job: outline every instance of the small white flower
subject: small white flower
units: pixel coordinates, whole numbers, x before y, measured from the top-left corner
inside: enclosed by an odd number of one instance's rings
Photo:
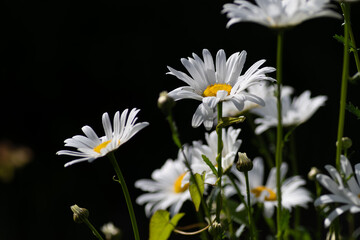
[[[264,216],[269,218],[274,214],[274,209],[277,205],[276,175],[276,168],[271,169],[265,186],[263,182],[264,178],[264,167],[263,160],[258,157],[253,160],[253,169],[248,172],[250,190],[251,192],[251,204],[260,203],[264,203]],[[298,176],[291,177],[284,180],[288,167],[286,163],[282,163],[280,171],[282,183],[281,189],[282,197],[282,206],[290,211],[292,207],[299,206],[306,208],[308,202],[312,201],[309,191],[301,186],[305,185],[305,180]],[[232,172],[238,180],[236,182],[243,196],[247,199],[246,188],[246,184],[244,174],[233,168]],[[227,185],[225,193],[228,197],[237,193],[233,185]],[[237,209],[239,211],[245,207],[242,202]]]
[[[170,212],[172,216],[178,213],[181,207],[186,200],[190,199],[190,193],[188,190],[189,184],[182,185],[182,181],[188,169],[186,167],[183,154],[179,150],[178,156],[176,160],[168,159],[162,167],[154,171],[151,176],[152,179],[141,179],[135,182],[135,187],[148,192],[140,196],[136,200],[136,202],[141,205],[145,203],[145,212],[148,217],[159,209],[166,209],[170,207]],[[184,147],[184,152],[188,160],[191,164],[192,154],[192,149],[188,147]]]
[[[112,222],[110,222],[108,223],[103,225],[100,230],[104,233],[106,240],[109,240],[117,238],[121,239],[120,238],[120,233],[121,235],[120,229],[115,226]]]
[[[282,91],[281,103],[282,105],[282,124],[286,127],[290,126],[299,125],[305,122],[324,104],[328,97],[322,95],[312,98],[310,97],[311,93],[308,90],[304,92],[299,96],[294,97],[292,101],[290,95],[292,91],[290,87],[282,87],[286,91]],[[273,95],[269,95],[264,97],[265,107],[260,107],[251,109],[250,112],[261,117],[255,119],[255,123],[259,125],[255,129],[255,134],[260,134],[268,129],[272,127],[276,127],[278,123],[277,110],[277,98]],[[273,92],[272,90],[273,86],[261,86],[265,88],[268,88],[267,92]]]
[[[216,106],[220,101],[224,102],[229,101],[233,103],[240,112],[243,109],[245,101],[251,101],[264,106],[263,100],[257,96],[249,93],[245,91],[247,88],[264,80],[274,81],[274,79],[265,75],[276,70],[271,67],[259,68],[266,60],[260,60],[254,64],[241,76],[246,57],[246,51],[234,53],[227,59],[224,51],[220,49],[217,53],[215,63],[208,49],[203,49],[203,60],[194,53],[192,58],[183,58],[180,60],[192,77],[184,73],[168,66],[169,72],[167,73],[173,75],[184,82],[189,86],[182,86],[168,93],[175,101],[183,99],[194,99],[202,102],[198,107],[192,119],[192,127],[198,127],[203,123],[206,129],[211,129],[214,121]]]
[[[284,28],[297,25],[307,20],[320,17],[331,17],[340,18],[341,16],[330,8],[329,0],[255,0],[256,4],[251,3],[247,0],[235,0],[234,3],[225,4],[222,12],[227,13],[227,17],[230,19],[227,25],[228,27],[237,22],[254,22],[270,28]]]
[[[130,112],[128,117],[128,109],[125,109],[122,113],[116,112],[113,122],[114,126],[114,130],[113,132],[112,127],[108,113],[103,113],[102,120],[105,136],[99,137],[90,126],[84,126],[82,129],[85,135],[77,135],[64,141],[66,147],[73,147],[77,149],[77,151],[63,150],[57,152],[58,155],[65,155],[74,156],[79,158],[65,164],[66,167],[79,162],[87,161],[91,162],[98,158],[102,157],[115,150],[130,139],[138,132],[149,124],[147,122],[135,123],[137,119],[136,115],[141,110],[133,108]]]
[[[218,137],[215,130],[210,133],[205,133],[206,144],[204,144],[200,141],[193,141],[194,151],[194,158],[193,163],[191,167],[194,173],[201,173],[205,172],[205,183],[213,185],[217,182],[217,178],[208,165],[203,161],[202,155],[205,155],[211,162],[214,166],[216,170],[218,169],[217,164],[216,158],[218,154],[217,152]],[[222,129],[223,148],[222,155],[222,169],[225,173],[233,164],[239,148],[243,140],[237,139],[241,129],[235,129],[232,127],[230,127],[226,130]],[[188,174],[184,177],[183,184],[188,182],[191,174]]]
[[[355,179],[353,170],[351,165],[349,161],[346,157],[342,155],[340,160],[341,162],[341,173],[338,172],[334,167],[330,165],[326,165],[325,167],[331,177],[323,174],[317,174],[316,178],[325,188],[331,192],[331,194],[326,194],[321,196],[315,200],[314,205],[317,206],[324,204],[335,203],[339,204],[326,218],[324,222],[325,227],[329,227],[332,221],[343,213],[347,211],[354,213],[360,212],[360,164],[355,164],[355,171],[356,179]]]

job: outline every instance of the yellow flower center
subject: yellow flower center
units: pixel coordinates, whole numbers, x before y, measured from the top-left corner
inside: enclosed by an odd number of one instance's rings
[[[179,193],[183,192],[188,189],[189,185],[189,183],[186,184],[182,187],[181,188],[182,181],[186,173],[184,173],[178,177],[174,183],[174,191],[175,193]]]
[[[205,97],[216,96],[217,92],[220,90],[224,90],[228,92],[228,96],[229,95],[232,88],[232,86],[227,84],[214,84],[209,86],[204,90],[203,95]]]
[[[95,152],[100,153],[102,149],[106,147],[111,141],[112,140],[107,140],[109,141],[106,141],[100,144],[93,149]]]
[[[255,194],[256,197],[259,197],[263,191],[266,191],[270,194],[264,198],[266,199],[264,200],[269,201],[276,201],[277,199],[276,193],[270,189],[264,186],[259,186],[255,188],[250,191],[254,194]]]

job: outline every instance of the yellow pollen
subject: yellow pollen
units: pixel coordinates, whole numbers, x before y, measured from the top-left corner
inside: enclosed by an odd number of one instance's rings
[[[259,197],[261,195],[262,191],[266,191],[270,194],[264,198],[266,199],[264,200],[269,201],[276,201],[277,199],[276,193],[270,189],[264,186],[259,186],[255,188],[250,191],[254,194],[255,194],[256,197]]]
[[[179,193],[183,192],[188,189],[189,185],[188,183],[186,184],[182,187],[181,186],[182,181],[186,173],[184,173],[178,177],[174,183],[174,191],[175,193]]]
[[[209,86],[204,90],[203,95],[205,97],[216,96],[217,92],[220,90],[224,90],[228,92],[228,96],[229,95],[232,88],[232,86],[227,84],[214,84]]]
[[[100,144],[93,149],[95,152],[100,153],[101,151],[101,149],[105,148],[111,141],[112,140],[107,140],[109,141],[106,141]]]

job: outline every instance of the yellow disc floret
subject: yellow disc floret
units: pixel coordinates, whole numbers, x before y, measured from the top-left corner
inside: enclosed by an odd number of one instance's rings
[[[181,174],[179,177],[178,177],[174,183],[174,191],[175,193],[179,193],[183,192],[188,189],[189,185],[188,183],[186,184],[182,187],[181,188],[182,181],[186,173]]]
[[[205,97],[216,96],[216,95],[219,90],[223,90],[228,92],[228,96],[229,95],[232,88],[232,86],[227,84],[212,84],[214,85],[210,85],[204,90],[203,95]]]
[[[106,141],[100,144],[93,149],[95,152],[100,153],[102,149],[106,147],[111,141],[112,140],[107,140],[109,141]]]
[[[264,186],[259,186],[255,188],[250,191],[254,194],[255,194],[256,197],[259,197],[263,191],[266,191],[270,194],[264,198],[266,199],[264,200],[269,201],[276,201],[277,199],[276,193],[270,189]]]

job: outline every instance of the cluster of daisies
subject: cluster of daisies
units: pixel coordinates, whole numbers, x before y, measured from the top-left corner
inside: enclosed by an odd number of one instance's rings
[[[218,107],[219,102],[223,105],[221,116],[228,117],[240,116],[246,112],[255,115],[256,134],[261,134],[278,124],[277,103],[274,84],[276,80],[268,75],[276,71],[274,67],[262,67],[266,60],[260,60],[252,64],[248,69],[244,70],[247,52],[243,51],[234,53],[227,58],[224,50],[219,50],[214,59],[209,50],[204,49],[201,57],[194,53],[190,58],[182,58],[181,62],[188,73],[168,67],[168,74],[175,76],[186,84],[169,92],[168,96],[176,101],[183,99],[193,99],[200,102],[193,116],[191,123],[193,127],[204,126],[209,132],[205,133],[205,143],[201,140],[193,141],[191,145],[184,145],[175,159],[168,159],[161,168],[153,171],[150,179],[139,179],[134,185],[145,192],[136,199],[137,204],[145,205],[145,215],[150,216],[158,210],[168,209],[172,215],[180,212],[184,202],[191,199],[189,190],[190,180],[190,171],[205,175],[205,195],[215,187],[218,177],[204,160],[204,155],[217,170],[218,136],[216,131],[210,131],[217,125]],[[222,130],[223,149],[221,155],[222,180],[224,184],[224,194],[226,198],[249,197],[251,205],[260,204],[263,208],[263,215],[267,218],[272,217],[277,203],[276,168],[270,168],[268,173],[261,157],[255,157],[253,161],[253,169],[248,172],[250,192],[250,196],[247,195],[244,173],[238,171],[234,166],[242,140],[238,139],[241,129],[230,126]],[[313,18],[326,16],[340,18],[339,14],[333,10],[329,0],[255,0],[255,4],[246,0],[235,0],[234,3],[225,4],[223,10],[230,19],[228,26],[238,22],[248,21],[257,23],[270,28],[281,29],[291,27]],[[146,122],[136,123],[139,110],[135,109],[116,112],[112,123],[107,113],[103,114],[102,121],[105,135],[99,137],[91,127],[85,126],[81,129],[85,135],[78,135],[65,140],[65,146],[76,148],[76,151],[62,150],[56,154],[78,157],[64,165],[66,166],[85,161],[91,162],[96,159],[110,154],[149,124]],[[348,158],[341,156],[341,169],[338,170],[329,165],[325,167],[329,173],[330,177],[324,174],[318,174],[316,178],[331,194],[322,195],[315,200],[315,207],[337,202],[336,209],[326,208],[329,212],[323,224],[328,228],[333,220],[346,211],[353,213],[360,212],[360,164],[355,164],[355,174]],[[312,97],[308,90],[293,98],[294,89],[289,86],[281,86],[282,125],[286,127],[302,125],[327,101],[327,96]],[[288,165],[283,162],[280,168],[282,201],[282,207],[289,210],[298,206],[306,208],[313,199],[312,194],[305,188],[306,182],[301,176],[286,177]],[[244,203],[238,201],[237,212],[245,209]],[[229,178],[236,179],[229,182]]]

